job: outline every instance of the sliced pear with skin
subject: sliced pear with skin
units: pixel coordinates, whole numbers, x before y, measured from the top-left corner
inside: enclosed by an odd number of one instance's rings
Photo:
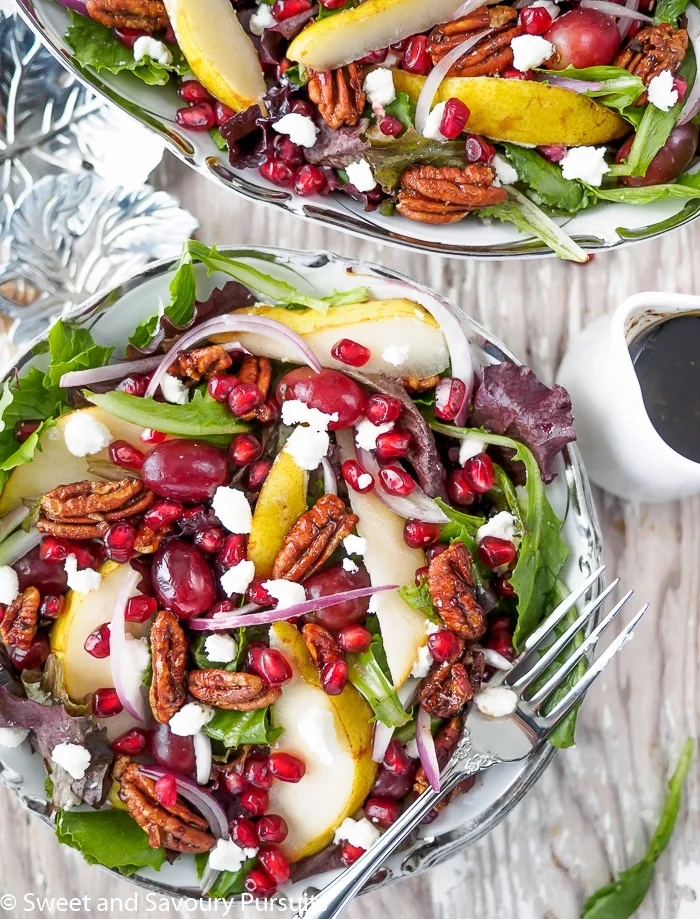
[[[331,842],[335,831],[345,818],[352,815],[362,806],[374,782],[377,766],[371,759],[373,729],[371,708],[349,683],[340,695],[328,696],[320,686],[318,676],[300,632],[290,622],[273,623],[270,634],[270,645],[283,653],[292,666],[293,678],[282,687],[281,699],[272,707],[272,723],[285,729],[273,748],[302,757],[306,765],[306,774],[297,784],[275,782],[270,790],[270,812],[281,815],[288,824],[289,834],[280,847],[287,858],[296,861],[320,851]],[[317,734],[320,729],[323,741],[320,747]],[[308,725],[316,725],[312,733]]]
[[[259,58],[252,42],[241,25],[230,0],[165,0],[165,5],[179,45],[194,75],[216,99],[238,112],[258,103],[263,108],[261,100],[267,90]]]
[[[455,97],[466,104],[470,112],[468,132],[483,135],[493,140],[508,141],[525,145],[562,145],[571,146],[604,144],[623,137],[632,132],[632,127],[612,110],[581,94],[535,81],[484,77],[443,79],[434,99],[435,104]],[[400,70],[393,70],[396,92],[405,92],[415,103],[425,82],[425,77]]]
[[[302,63],[305,67],[318,71],[333,69],[358,60],[373,51],[386,48],[391,44],[419,33],[426,32],[438,23],[448,21],[460,5],[459,0],[433,0],[427,3],[423,0],[366,0],[358,6],[313,22],[299,33],[289,46],[287,56],[290,60]]]
[[[345,337],[370,349],[370,358],[362,368],[362,372],[412,375],[422,378],[442,373],[449,366],[449,354],[444,334],[432,316],[420,305],[408,299],[397,298],[388,300],[373,300],[330,309],[326,314],[312,309],[290,310],[279,307],[262,305],[236,312],[274,319],[299,334],[309,346],[324,367],[347,370],[347,366],[334,358],[331,353],[333,346]],[[277,359],[298,362],[298,355],[291,353],[280,341],[257,334],[245,333],[234,336],[253,353]],[[399,348],[403,363],[398,366],[382,357],[387,348]],[[223,335],[212,338],[225,341],[233,336]]]

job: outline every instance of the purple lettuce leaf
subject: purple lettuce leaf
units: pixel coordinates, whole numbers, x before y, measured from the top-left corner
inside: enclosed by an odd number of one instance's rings
[[[543,481],[548,484],[554,477],[553,462],[564,447],[575,440],[571,400],[567,391],[559,385],[548,387],[540,381],[531,369],[506,362],[484,368],[482,381],[476,391],[470,421],[472,426],[482,426],[493,433],[505,435],[523,443],[531,450],[539,466]]]
[[[275,134],[271,125],[291,110],[291,93],[297,89],[288,84],[281,84],[272,88],[265,94],[264,99],[268,114],[264,115],[257,104],[233,116],[220,127],[220,132],[228,146],[230,163],[235,168],[255,168],[263,164],[271,153]]]
[[[310,8],[278,23],[274,26],[265,30],[265,32],[278,33],[288,40],[294,38],[303,28],[306,24],[316,16],[318,9],[318,4],[313,4]]]
[[[310,164],[343,168],[362,157],[369,145],[362,137],[370,122],[366,119],[361,119],[356,126],[333,130],[322,120],[319,126],[319,132],[314,146],[306,149],[305,154],[306,159]]]

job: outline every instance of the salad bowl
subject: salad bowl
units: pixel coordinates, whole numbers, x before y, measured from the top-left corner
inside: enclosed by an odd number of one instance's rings
[[[219,267],[232,265],[255,286],[268,285],[268,290],[308,302],[352,303],[357,296],[370,297],[369,303],[411,302],[418,316],[424,310],[465,333],[480,378],[488,367],[519,368],[518,358],[470,317],[462,307],[451,305],[424,287],[396,273],[372,265],[345,260],[325,252],[291,252],[265,248],[224,248],[212,251]],[[534,785],[552,760],[555,750],[548,746],[524,763],[504,765],[478,778],[469,793],[456,798],[400,852],[394,855],[376,875],[370,887],[382,886],[433,866],[492,830]],[[170,260],[154,263],[130,280],[91,299],[67,317],[76,334],[90,334],[90,348],[115,347],[121,354],[135,327],[142,329],[159,304],[168,303],[181,285],[173,280],[188,258],[177,263]],[[574,443],[568,442],[551,461],[554,478],[543,489],[552,512],[563,524],[561,530],[561,582],[572,591],[600,566],[602,557],[601,537],[586,474]],[[42,758],[25,742],[13,747],[0,746],[1,780],[36,814],[53,825]],[[195,860],[189,854],[158,868],[138,866],[122,872],[144,888],[174,896],[200,892]],[[338,864],[324,858],[325,849],[306,862],[305,871],[279,890],[286,897],[300,900],[307,891],[321,888]],[[211,276],[203,263],[193,266],[198,301],[207,303],[225,279],[210,262]],[[12,379],[17,371],[22,379],[32,367],[46,367],[46,339],[36,340],[21,356],[5,381]],[[94,370],[76,370],[93,375],[93,388],[98,389],[102,361],[92,360]],[[10,481],[1,498],[5,512],[10,504],[9,492],[18,487]],[[547,399],[561,400],[563,391],[542,389]],[[4,696],[0,700],[0,722],[9,723],[3,714]],[[59,429],[50,427],[45,435],[55,438]],[[194,250],[205,259],[205,246]],[[85,849],[93,862],[101,859]],[[0,554],[7,561],[7,544]],[[80,816],[84,808],[68,812]],[[435,423],[438,434],[445,424]],[[535,376],[523,368],[530,381]],[[324,473],[323,490],[329,487]],[[110,728],[110,740],[118,732]],[[17,467],[21,473],[32,466]]]
[[[17,0],[20,13],[54,55],[85,84],[159,136],[171,152],[206,178],[244,198],[282,209],[306,219],[395,246],[454,257],[493,259],[537,257],[556,254],[578,261],[586,261],[586,253],[616,248],[631,243],[651,239],[694,220],[700,210],[700,201],[689,188],[655,194],[628,188],[626,195],[596,197],[597,203],[565,213],[556,202],[553,221],[543,212],[540,218],[516,189],[505,203],[518,209],[519,230],[502,211],[478,220],[475,212],[456,222],[417,222],[400,215],[388,198],[377,210],[380,196],[367,208],[364,194],[348,188],[348,174],[326,172],[326,190],[317,195],[308,187],[302,194],[291,189],[292,179],[269,181],[257,167],[263,161],[247,154],[233,167],[221,133],[183,128],[178,112],[184,105],[174,90],[179,75],[163,86],[147,85],[127,72],[111,74],[105,66],[98,71],[82,63],[65,37],[70,25],[69,12],[55,0]],[[529,193],[528,201],[542,201],[535,182],[522,182],[519,187]],[[575,194],[592,195],[585,181],[577,186]],[[341,168],[340,158],[330,158],[331,166]],[[175,60],[178,75],[187,72]],[[515,164],[529,171],[533,165],[526,163]],[[539,102],[531,100],[531,110],[536,110]],[[541,182],[547,185],[547,174],[541,175]],[[546,174],[552,163],[543,165]],[[341,186],[341,191],[326,191]],[[563,81],[565,86],[577,81]]]

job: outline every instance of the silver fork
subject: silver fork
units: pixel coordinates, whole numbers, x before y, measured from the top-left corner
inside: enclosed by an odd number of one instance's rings
[[[618,578],[587,602],[578,617],[557,637],[557,628],[589,589],[593,589],[604,570],[603,565],[561,602],[545,621],[527,640],[525,647],[505,676],[488,684],[505,686],[517,694],[517,707],[511,716],[495,719],[486,718],[474,705],[468,714],[458,746],[442,773],[439,793],[428,787],[370,849],[314,897],[306,902],[293,919],[334,919],[369,880],[389,855],[433,809],[438,802],[466,778],[489,767],[526,758],[542,746],[612,659],[632,637],[634,629],[648,608],[646,603],[603,653],[560,699],[553,701],[552,696],[575,667],[594,650],[599,638],[618,615],[634,591],[629,591],[598,623],[552,675],[539,685],[546,670],[553,664],[569,642],[590,623],[604,602],[619,582]]]

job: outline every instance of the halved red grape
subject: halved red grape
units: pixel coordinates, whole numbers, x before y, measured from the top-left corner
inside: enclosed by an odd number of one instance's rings
[[[587,8],[575,9],[556,19],[544,37],[555,46],[555,54],[545,66],[555,70],[563,70],[570,65],[577,69],[611,64],[620,46],[620,35],[614,18],[595,9]]]
[[[684,125],[675,127],[664,145],[658,152],[647,169],[645,175],[636,177],[628,176],[622,178],[622,182],[629,187],[637,187],[661,184],[673,182],[690,164],[698,147],[699,131],[691,122]],[[616,163],[620,162],[628,157],[635,135],[632,135],[620,148],[616,157]]]

